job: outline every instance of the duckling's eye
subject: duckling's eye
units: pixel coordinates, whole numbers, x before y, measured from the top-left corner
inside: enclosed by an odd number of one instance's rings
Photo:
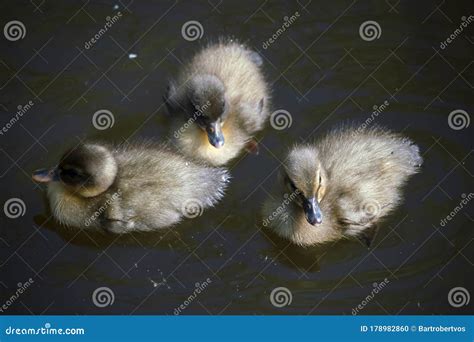
[[[202,127],[206,126],[209,120],[207,116],[202,113],[200,113],[200,115],[195,116],[195,119],[196,123]]]
[[[72,169],[64,169],[62,170],[61,171],[61,175],[67,176],[72,178],[80,176],[76,170]]]
[[[293,182],[291,181],[290,180],[290,185],[293,190],[296,190],[297,188]]]
[[[84,179],[84,175],[77,170],[73,168],[68,168],[64,169],[60,169],[60,178],[66,183],[78,183],[83,181]]]

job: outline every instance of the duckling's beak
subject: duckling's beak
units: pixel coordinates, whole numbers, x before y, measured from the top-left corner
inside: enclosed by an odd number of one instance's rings
[[[59,179],[59,174],[56,168],[52,168],[54,169],[40,169],[33,172],[32,177],[33,180],[40,183],[47,183],[53,181],[58,181]]]
[[[322,222],[322,212],[318,202],[316,198],[312,197],[313,198],[305,199],[303,202],[303,206],[306,218],[308,222],[312,225],[321,224]]]
[[[217,148],[219,148],[223,146],[225,141],[224,138],[222,131],[221,126],[219,122],[211,122],[206,126],[206,130],[208,137],[209,143],[213,146]]]

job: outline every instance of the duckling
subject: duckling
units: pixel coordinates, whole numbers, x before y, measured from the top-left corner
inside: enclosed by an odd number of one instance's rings
[[[279,235],[303,246],[315,245],[343,238],[357,237],[369,247],[377,230],[377,223],[397,207],[401,200],[401,189],[411,175],[417,173],[422,162],[418,147],[407,138],[378,127],[361,130],[353,127],[343,127],[332,131],[315,144],[296,146],[291,149],[285,162],[284,172],[280,175],[281,179],[275,190],[275,196],[267,200],[263,207],[264,226],[269,226]]]
[[[205,166],[189,161],[184,157],[162,146],[147,142],[142,142],[125,146],[115,146],[99,143],[89,142],[80,145],[66,152],[55,168],[36,170],[32,176],[35,181],[47,184],[47,195],[53,215],[59,222],[67,226],[88,229],[100,229],[115,233],[125,233],[133,231],[148,231],[171,226],[179,222],[184,217],[195,217],[201,214],[203,209],[214,205],[222,198],[230,177],[225,169]]]
[[[194,157],[216,166],[223,165],[235,157],[245,148],[251,152],[256,152],[257,145],[253,138],[254,134],[262,129],[269,115],[269,96],[268,87],[260,69],[263,60],[258,54],[247,47],[233,40],[222,40],[218,43],[211,44],[195,55],[183,69],[176,81],[171,81],[164,99],[170,116],[176,118],[184,114],[186,122],[180,119],[173,134],[177,145],[182,152],[189,156]]]

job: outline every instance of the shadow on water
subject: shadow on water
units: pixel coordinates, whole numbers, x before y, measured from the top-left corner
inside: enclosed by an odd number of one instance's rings
[[[164,229],[163,231],[143,232],[137,232],[119,235],[103,231],[92,230],[85,228],[80,229],[62,226],[57,223],[50,217],[43,215],[36,215],[34,219],[35,224],[59,235],[64,241],[78,246],[82,246],[94,248],[101,250],[114,244],[122,246],[142,246],[158,248],[163,247],[169,247],[179,239],[179,233],[173,229]]]

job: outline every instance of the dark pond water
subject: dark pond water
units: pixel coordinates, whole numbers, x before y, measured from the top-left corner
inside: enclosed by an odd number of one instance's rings
[[[422,1],[308,1],[145,2],[11,1],[0,4],[1,26],[18,19],[27,30],[23,39],[12,41],[0,36],[0,125],[7,128],[0,136],[1,185],[0,200],[2,205],[14,197],[24,203],[23,217],[9,218],[3,210],[0,216],[0,305],[31,279],[35,281],[3,311],[8,314],[172,314],[183,304],[182,314],[349,314],[360,304],[359,314],[472,314],[472,302],[457,308],[449,304],[448,293],[456,286],[473,295],[473,204],[467,200],[473,191],[473,126],[468,124],[474,111],[474,23],[466,23],[474,11],[473,1],[440,2]],[[168,80],[203,43],[222,35],[234,35],[259,51],[263,57],[265,74],[273,89],[273,110],[284,109],[292,115],[292,126],[279,131],[269,127],[260,136],[260,155],[244,155],[231,165],[233,181],[225,198],[217,207],[170,230],[154,234],[141,234],[119,237],[61,230],[50,216],[45,201],[45,189],[30,181],[31,170],[53,164],[64,149],[90,137],[118,142],[143,137],[165,140],[170,125],[163,113],[161,97]],[[388,105],[372,122],[404,133],[419,144],[425,161],[422,172],[411,179],[405,191],[405,203],[381,225],[379,234],[369,250],[357,241],[344,241],[317,248],[302,249],[282,241],[261,229],[259,209],[274,183],[286,150],[295,142],[312,140],[343,121],[363,122],[372,116],[373,108],[387,101]],[[92,115],[103,108],[112,112],[116,123],[102,132],[92,125]],[[201,40],[189,41],[183,38],[181,27],[190,20],[198,21],[204,30]],[[113,291],[114,303],[100,309],[92,300],[93,291],[103,286]],[[270,293],[280,286],[291,292],[292,302],[280,308],[271,304]],[[358,28],[366,21],[376,21],[379,38],[363,40]],[[7,127],[19,105],[24,106],[31,101],[34,105],[15,122]],[[90,41],[104,26],[108,17],[116,22],[94,43]],[[465,199],[466,203],[449,221],[441,222]],[[194,299],[188,299],[203,282],[209,283]],[[293,22],[284,32],[280,30],[286,19]],[[262,46],[275,34],[276,41]],[[383,286],[372,299],[365,298]],[[458,120],[447,120],[452,111]],[[453,33],[454,39],[441,46]]]

